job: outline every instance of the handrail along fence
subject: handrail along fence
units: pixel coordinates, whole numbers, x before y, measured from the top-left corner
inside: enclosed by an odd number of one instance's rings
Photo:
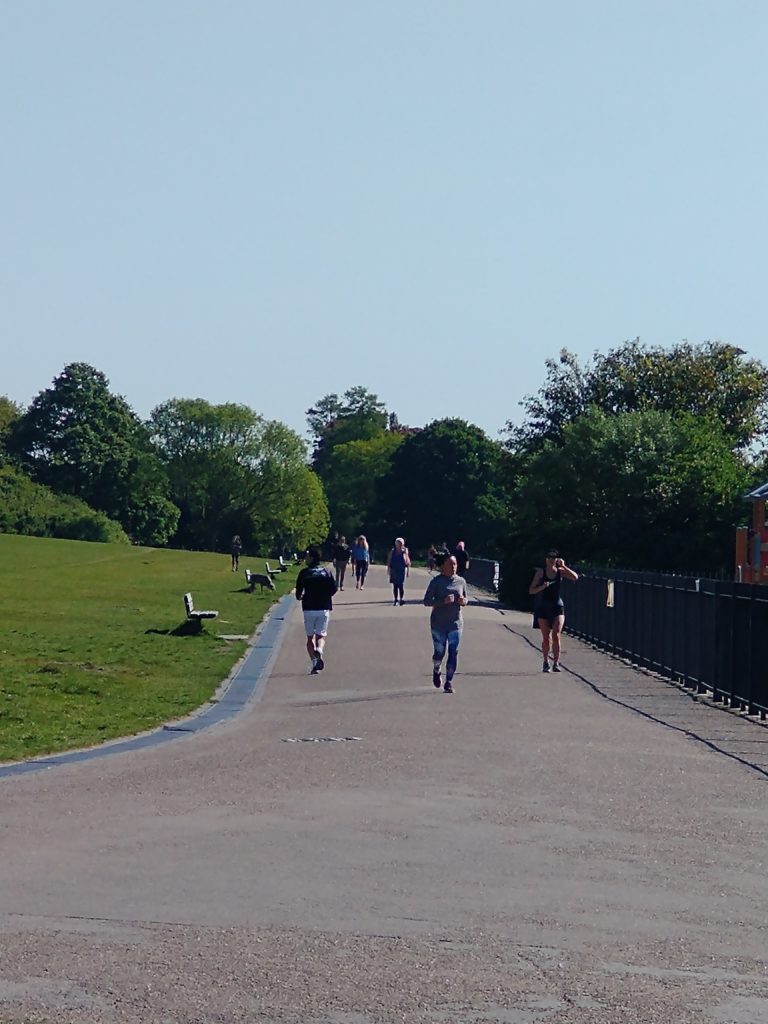
[[[569,593],[566,631],[607,651],[674,680],[699,693],[710,692],[714,701],[727,704],[765,720],[768,713],[768,660],[765,653],[765,639],[768,635],[768,587],[677,575],[622,570],[590,569],[581,572],[578,584]]]

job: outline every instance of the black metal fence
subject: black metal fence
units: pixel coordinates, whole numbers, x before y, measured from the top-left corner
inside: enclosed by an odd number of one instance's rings
[[[582,573],[576,586],[568,588],[566,626],[568,632],[639,665],[676,680],[692,690],[711,693],[714,699],[765,719],[768,712],[768,587],[656,573],[591,569]]]
[[[499,591],[499,562],[494,560],[479,558],[471,558],[470,563],[464,574],[468,583],[479,588],[495,593]]]

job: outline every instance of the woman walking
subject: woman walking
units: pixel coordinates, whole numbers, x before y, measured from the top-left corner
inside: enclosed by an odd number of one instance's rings
[[[239,535],[234,535],[232,538],[230,547],[231,553],[232,572],[238,572],[240,556],[242,549],[242,542]]]
[[[568,567],[555,548],[546,553],[544,568],[537,568],[528,591],[534,598],[533,627],[541,629],[543,662],[542,671],[546,673],[550,671],[549,658],[551,645],[553,662],[552,672],[560,672],[561,634],[565,619],[564,603],[560,592],[562,578],[574,581],[578,580],[577,573]]]
[[[404,586],[406,575],[411,563],[409,554],[403,538],[398,537],[388,556],[387,566],[390,582],[393,589],[394,605],[404,605]]]
[[[370,562],[370,554],[369,545],[365,536],[361,534],[355,540],[352,553],[355,570],[356,585],[356,589],[363,589]]]

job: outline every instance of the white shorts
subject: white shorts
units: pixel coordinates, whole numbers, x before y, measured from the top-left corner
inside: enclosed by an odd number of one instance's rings
[[[330,610],[306,610],[303,612],[306,636],[326,636],[330,617]]]

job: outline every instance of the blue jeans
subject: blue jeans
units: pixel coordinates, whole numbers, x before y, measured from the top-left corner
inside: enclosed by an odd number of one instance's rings
[[[457,657],[458,649],[461,638],[461,626],[455,626],[449,629],[431,627],[431,632],[433,643],[433,664],[435,669],[439,669],[447,647],[448,653],[446,664],[446,679],[451,680],[457,668]]]

